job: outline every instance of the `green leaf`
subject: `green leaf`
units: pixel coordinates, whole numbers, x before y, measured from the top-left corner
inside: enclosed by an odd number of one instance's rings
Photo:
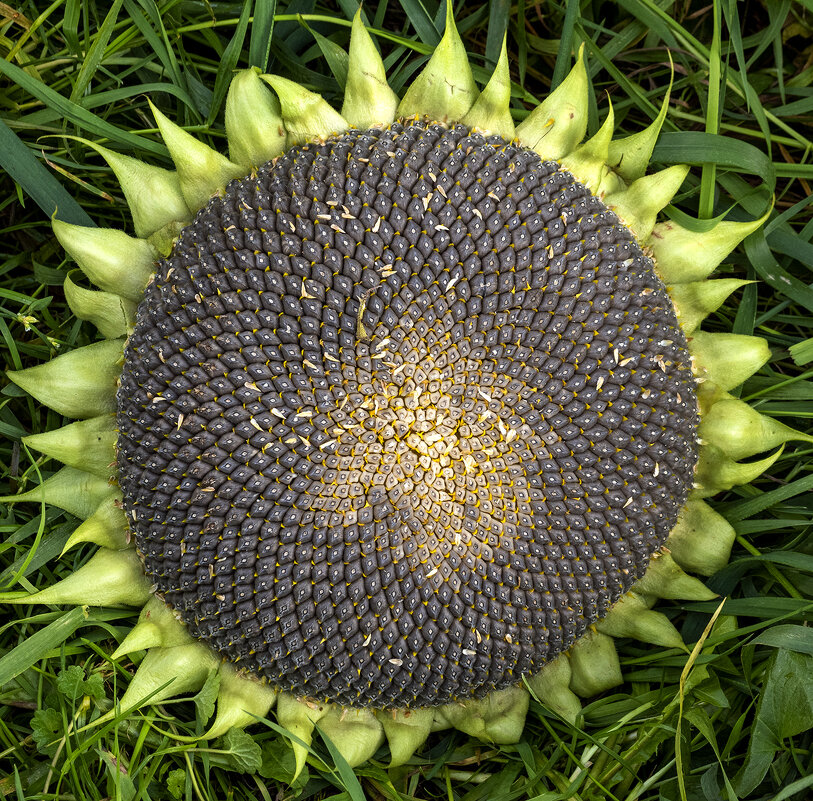
[[[774,167],[768,156],[753,145],[729,137],[694,131],[662,132],[653,152],[652,161],[670,164],[690,164],[713,163],[719,167],[726,167],[739,172],[743,172],[759,176],[773,192],[776,182]]]
[[[306,764],[298,777],[294,780],[296,769],[296,758],[289,742],[285,738],[279,737],[264,741],[262,748],[262,764],[258,771],[260,776],[280,782],[290,786],[295,795],[296,788],[304,787],[309,778],[309,772]]]
[[[84,671],[82,667],[78,665],[71,665],[66,669],[59,672],[57,680],[57,687],[60,692],[72,701],[82,695],[82,687],[84,684]]]
[[[185,792],[186,782],[186,771],[182,769],[175,769],[168,774],[166,782],[168,791],[172,797],[178,801],[183,798]]]
[[[506,32],[511,14],[511,0],[490,0],[490,8],[485,55],[487,61],[496,66],[499,59],[504,37]]]
[[[18,85],[65,119],[77,125],[85,131],[110,140],[131,150],[148,152],[165,158],[169,153],[164,146],[147,138],[119,129],[73,102],[34,78],[22,69],[0,57],[0,73],[12,82]]]
[[[41,753],[52,755],[57,747],[55,742],[58,738],[58,733],[62,727],[62,719],[60,713],[55,709],[49,707],[35,711],[31,723],[32,737]]]
[[[71,101],[78,101],[84,94],[89,84],[96,74],[105,52],[122,4],[122,0],[115,0],[94,37],[93,42],[88,51],[77,77],[70,97]]]
[[[324,36],[307,24],[303,17],[301,19],[303,26],[307,28],[313,36],[317,45],[325,58],[332,73],[341,88],[344,89],[346,84],[348,71],[349,55],[340,45]]]
[[[772,626],[749,643],[755,645],[762,645],[780,648],[799,653],[813,656],[813,629],[805,626],[789,624]]]
[[[52,623],[28,637],[0,659],[0,687],[30,667],[44,657],[48,652],[57,647],[67,639],[79,628],[89,622],[90,618],[86,617],[84,607],[76,607]]]
[[[429,45],[434,48],[440,42],[441,36],[431,16],[428,12],[421,0],[399,0],[400,4],[418,35],[420,39],[424,44]]]
[[[118,801],[133,801],[137,791],[135,785],[124,764],[114,753],[102,747],[99,751],[108,773],[108,793]]]
[[[782,739],[800,734],[813,726],[813,656],[779,648],[770,657],[766,679],[760,696],[752,729],[745,764],[735,777],[734,784],[737,791],[741,796],[748,795],[758,786],[769,770],[777,751],[782,748]]]
[[[275,13],[277,4],[276,0],[255,0],[249,50],[249,66],[256,66],[264,73],[267,68],[274,26]]]
[[[261,748],[251,735],[240,729],[232,728],[220,739],[220,748],[224,750],[228,757],[229,761],[238,772],[245,773],[255,773],[260,769],[262,762]]]
[[[95,699],[99,700],[105,697],[104,681],[102,675],[98,673],[92,673],[84,683],[83,693]]]
[[[796,365],[801,366],[810,363],[813,359],[813,337],[790,346],[789,350],[791,357]]]
[[[243,8],[233,35],[223,52],[215,79],[210,113],[207,123],[211,124],[220,111],[222,103],[232,79],[234,71],[240,57],[249,23],[251,8],[251,3],[247,1]]]
[[[5,123],[0,119],[0,165],[40,207],[48,218],[56,215],[61,220],[78,225],[93,227],[95,223],[64,188],[49,170],[44,167],[33,153]]]
[[[192,699],[196,707],[197,719],[201,724],[205,724],[214,714],[216,702],[221,681],[220,673],[216,670],[212,670],[209,674],[203,686],[196,695]]]
[[[342,787],[349,795],[352,801],[365,801],[366,797],[361,785],[353,770],[344,758],[338,749],[328,736],[320,728],[317,723],[315,727],[319,732],[329,751],[338,772]]]

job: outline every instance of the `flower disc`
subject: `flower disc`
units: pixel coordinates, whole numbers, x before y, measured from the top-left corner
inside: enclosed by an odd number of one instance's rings
[[[480,695],[516,682],[567,648],[637,580],[667,536],[691,488],[696,460],[697,406],[686,341],[654,266],[613,212],[563,169],[528,149],[465,128],[410,121],[294,148],[211,200],[184,231],[147,290],[128,344],[118,398],[120,482],[147,573],[194,634],[234,661],[297,695],[364,707],[426,706]]]

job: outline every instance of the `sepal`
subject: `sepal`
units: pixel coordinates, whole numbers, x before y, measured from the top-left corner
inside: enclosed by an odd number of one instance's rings
[[[588,99],[588,78],[584,61],[584,49],[582,45],[575,65],[563,82],[517,127],[516,134],[521,144],[534,150],[544,159],[560,159],[572,151],[584,137],[587,129]]]
[[[655,226],[647,243],[654,253],[657,271],[667,285],[698,281],[708,277],[742,240],[762,226],[770,213],[770,209],[762,218],[749,222],[723,221],[707,232],[693,232],[671,221],[660,222]]]
[[[466,50],[455,25],[451,0],[446,1],[446,25],[443,37],[426,65],[407,90],[397,110],[397,117],[426,116],[433,120],[444,122],[461,121],[472,106],[479,94],[470,67]]]
[[[323,734],[328,737],[351,768],[359,765],[370,759],[384,742],[384,731],[381,723],[370,709],[342,707],[332,704],[326,714],[316,723]]]
[[[451,726],[469,735],[484,741],[499,744],[509,744],[518,742],[521,737],[529,704],[530,695],[524,686],[512,686],[505,689],[493,691],[481,699],[473,699],[460,703],[456,702],[437,708],[435,712]]]
[[[665,615],[650,609],[644,599],[634,593],[626,593],[612,608],[606,617],[596,623],[596,627],[600,632],[615,637],[627,637],[668,648],[687,650],[678,631]]]
[[[496,134],[509,141],[515,137],[515,129],[510,110],[511,85],[506,40],[504,37],[498,62],[488,83],[462,120],[463,124],[489,134]]]
[[[707,576],[712,575],[727,565],[736,534],[729,522],[700,499],[691,497],[681,511],[677,523],[670,533],[666,543],[675,561],[686,570]]]
[[[104,338],[113,339],[126,336],[135,323],[136,304],[116,294],[102,291],[89,290],[76,285],[69,274],[65,278],[63,286],[67,303],[72,312],[77,318],[92,323]]]
[[[548,707],[569,723],[575,724],[581,712],[582,708],[579,698],[570,688],[572,673],[570,662],[565,655],[560,655],[544,666],[540,672],[533,676],[526,677],[525,681],[532,694],[543,704]]]
[[[316,723],[328,713],[330,705],[300,700],[288,692],[280,692],[277,701],[276,714],[279,725],[285,729],[308,746],[311,744],[313,732]],[[308,754],[308,748],[294,740],[290,740],[295,758],[296,767],[293,779],[297,778],[304,767]]]
[[[396,767],[404,764],[409,761],[415,752],[426,740],[432,729],[434,710],[430,708],[417,708],[415,709],[376,710],[375,714],[383,727],[389,746],[391,758],[389,767]]]
[[[134,551],[112,551],[101,548],[88,562],[64,579],[36,593],[6,601],[13,604],[49,604],[107,606],[143,606],[150,597],[150,586],[144,574],[140,560]]]
[[[704,601],[711,600],[717,597],[716,593],[707,587],[698,579],[686,574],[669,553],[659,553],[652,556],[644,576],[634,586],[634,592],[653,596],[658,598],[697,601]]]
[[[113,550],[123,550],[134,547],[129,538],[129,528],[126,516],[121,506],[121,493],[115,492],[106,496],[96,509],[69,537],[62,550],[62,554],[82,543],[92,543]]]
[[[614,129],[614,112],[611,104],[607,117],[599,130],[592,138],[580,145],[562,159],[562,164],[577,180],[585,185],[595,194],[599,193],[599,188],[605,180],[609,170],[607,166],[608,150]]]
[[[230,161],[241,166],[246,173],[277,157],[285,150],[286,133],[281,114],[279,101],[264,84],[256,67],[236,72],[230,85],[226,101],[225,124],[229,149]]]
[[[156,647],[149,649],[122,697],[115,707],[94,723],[98,725],[114,717],[117,710],[138,709],[147,704],[154,705],[173,697],[194,692],[201,688],[210,672],[217,668],[218,660],[210,647],[198,642],[168,647]]]
[[[111,656],[114,661],[125,655],[141,650],[146,650],[157,647],[167,648],[176,646],[192,644],[194,641],[183,623],[177,619],[175,613],[159,598],[153,595],[147,602],[140,614],[137,622]]]
[[[287,146],[289,147],[312,140],[325,139],[331,135],[344,133],[348,128],[347,121],[337,112],[319,95],[309,91],[292,81],[277,75],[262,75],[261,78],[272,87],[279,99],[283,121],[287,131]]]
[[[115,474],[115,449],[116,435],[115,418],[111,415],[102,415],[92,418],[76,422],[48,432],[23,437],[24,444],[44,454],[65,464],[107,479]]]
[[[264,718],[275,703],[278,691],[254,678],[242,675],[229,663],[224,663],[220,670],[220,684],[217,701],[217,714],[210,728],[202,737],[206,739],[213,739],[222,735],[232,728],[243,728],[255,722],[257,718]]]
[[[348,124],[360,129],[364,129],[379,125],[388,125],[394,121],[399,101],[397,96],[389,86],[383,61],[361,18],[360,7],[353,20],[350,43],[347,79],[341,115]]]
[[[142,300],[146,286],[154,272],[157,254],[146,240],[132,237],[117,229],[96,228],[74,225],[53,218],[52,227],[58,240],[70,257],[74,259],[90,281],[103,290],[137,303]]]
[[[57,357],[46,363],[19,371],[8,371],[7,375],[16,384],[46,406],[68,417],[79,418],[93,417],[115,411],[115,396],[116,382],[119,376],[123,349],[123,339],[99,342],[79,348]]]
[[[56,473],[31,490],[19,494],[0,497],[0,503],[8,503],[27,502],[44,503],[58,507],[81,519],[89,518],[102,502],[114,495],[116,491],[109,483],[108,479],[71,467],[63,467]]]
[[[588,630],[567,652],[571,669],[570,689],[578,696],[588,698],[623,684],[619,658],[612,637],[594,630]]]
[[[701,498],[711,497],[721,491],[731,489],[735,486],[749,483],[771,468],[781,455],[783,448],[761,460],[746,463],[733,461],[721,450],[712,444],[705,444],[701,449],[695,477],[696,485],[694,492],[696,497]]]
[[[736,461],[777,447],[793,440],[813,443],[813,436],[798,431],[770,417],[762,415],[745,402],[729,396],[715,402],[701,420],[698,432],[702,439],[721,449],[727,456]]]
[[[633,182],[644,176],[658,138],[667,115],[671,89],[671,80],[670,87],[666,92],[659,113],[653,122],[645,129],[629,136],[614,141],[610,143],[608,155],[608,162],[612,169],[626,181]]]
[[[689,334],[696,330],[703,320],[711,313],[717,310],[728,297],[739,288],[752,282],[747,280],[737,279],[718,279],[676,284],[667,288],[673,302],[681,327],[685,333]]]
[[[188,207],[194,211],[203,208],[212,196],[223,190],[230,180],[241,176],[243,170],[224,156],[217,152],[170,120],[148,100],[162,138],[177,169],[182,194]]]
[[[140,161],[116,152],[86,140],[82,140],[98,152],[105,160],[114,172],[121,187],[131,212],[136,236],[145,239],[169,224],[177,222],[185,224],[191,221],[192,214],[184,198],[178,174]]]
[[[613,193],[604,198],[605,204],[615,212],[621,220],[633,233],[640,243],[646,242],[652,233],[658,213],[672,200],[688,174],[689,167],[684,165],[674,165],[659,172],[639,178],[623,191]]]
[[[760,337],[745,335],[696,331],[689,339],[689,348],[692,358],[694,376],[709,380],[725,391],[735,388],[752,375],[770,359],[771,354],[766,340]]]

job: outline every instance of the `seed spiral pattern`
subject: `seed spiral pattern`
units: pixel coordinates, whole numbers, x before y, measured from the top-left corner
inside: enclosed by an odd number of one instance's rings
[[[520,680],[571,645],[640,575],[671,529],[691,487],[696,457],[697,405],[684,336],[652,264],[614,213],[560,167],[525,148],[457,126],[410,120],[296,147],[213,198],[184,231],[148,288],[129,341],[118,396],[120,482],[147,574],[193,632],[230,660],[301,696],[359,706],[424,706],[482,695]]]

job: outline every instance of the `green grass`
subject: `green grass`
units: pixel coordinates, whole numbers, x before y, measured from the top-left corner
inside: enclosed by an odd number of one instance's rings
[[[805,624],[813,611],[813,447],[790,445],[766,476],[712,501],[739,533],[730,565],[707,582],[727,600],[713,630],[708,627],[718,602],[661,604],[689,644],[709,636],[688,662],[686,654],[624,641],[619,645],[626,685],[587,703],[581,728],[573,728],[533,702],[523,739],[517,746],[489,747],[457,733],[438,732],[407,767],[386,771],[386,756],[350,773],[317,737],[309,773],[290,788],[291,752],[271,721],[214,742],[185,743],[179,736],[199,733],[213,700],[210,685],[196,696],[128,716],[118,724],[81,730],[120,697],[134,666],[107,657],[135,619],[125,610],[5,607],[0,633],[0,795],[16,799],[363,799],[652,801],[810,798],[813,788],[813,633]],[[689,162],[694,166],[669,216],[754,218],[775,198],[772,219],[725,263],[724,274],[755,279],[706,322],[705,329],[759,334],[770,342],[773,358],[740,392],[761,411],[808,431],[813,417],[813,275],[813,126],[813,5],[812,0],[549,2],[492,0],[490,4],[457,3],[457,18],[479,80],[487,78],[507,29],[517,121],[567,73],[575,50],[584,41],[593,85],[589,132],[597,130],[610,94],[621,130],[636,132],[655,116],[675,62],[670,114],[654,155],[658,164]],[[59,0],[0,5],[0,204],[0,343],[7,368],[27,367],[94,338],[93,330],[70,316],[60,285],[70,268],[47,222],[55,207],[67,221],[126,228],[125,204],[109,170],[78,135],[160,164],[168,161],[148,111],[146,97],[215,146],[224,145],[222,114],[231,70],[253,64],[298,80],[340,104],[342,61],[357,0],[242,3],[159,0]],[[0,508],[0,591],[45,587],[88,559],[91,548],[56,559],[76,521],[57,510],[24,505]],[[444,27],[437,0],[372,0],[365,8],[397,92],[416,74]],[[53,428],[62,421],[9,384],[0,395],[0,467],[6,493],[34,484],[57,467],[22,448],[20,436]]]

